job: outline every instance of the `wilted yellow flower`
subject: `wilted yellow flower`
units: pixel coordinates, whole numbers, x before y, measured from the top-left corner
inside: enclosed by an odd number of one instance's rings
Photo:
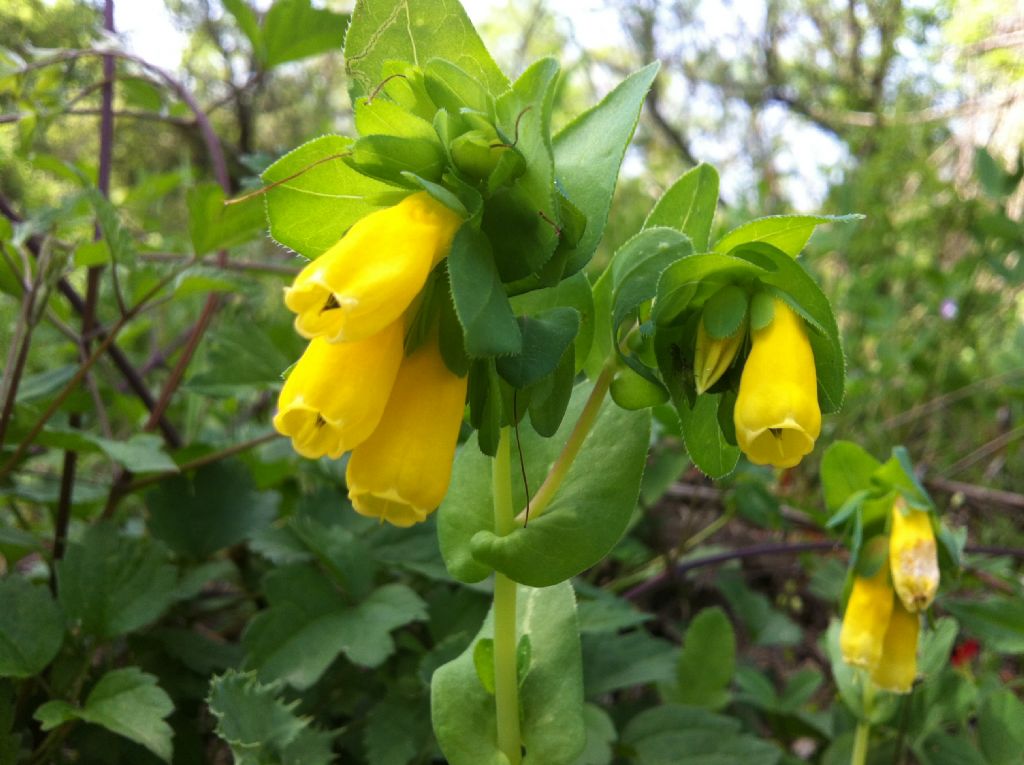
[[[753,463],[786,468],[795,466],[812,450],[821,428],[821,415],[817,397],[817,387],[814,357],[803,321],[783,300],[775,299],[773,320],[767,327],[752,331],[752,349],[744,365],[734,413],[734,423],[739,447]]]
[[[350,499],[355,509],[363,515],[382,518],[397,526],[407,527],[424,520],[440,503],[447,492],[458,435],[463,416],[467,379],[454,374],[445,366],[436,341],[427,341],[403,361],[382,418],[371,436],[352,452],[346,475]]]
[[[447,255],[453,238],[462,221],[458,215],[425,192],[419,192],[408,197],[397,205],[377,211],[359,220],[338,243],[303,269],[285,292],[285,304],[296,314],[295,329],[306,338],[323,337],[332,342],[350,342],[368,338],[399,319],[422,289],[432,268]]]
[[[885,690],[897,693],[909,693],[917,673],[917,653],[920,618],[918,614],[907,611],[898,599],[894,599],[894,605],[884,639],[880,661],[871,673],[871,678],[876,685]]]
[[[278,399],[278,410],[273,422],[278,432],[291,438],[294,449],[302,456],[312,458],[326,456],[337,458],[366,440],[378,425],[403,358],[404,324],[399,320],[386,327],[380,332],[362,341],[332,344],[320,337],[312,340],[286,380]]]
[[[893,582],[897,594],[908,611],[915,612],[925,609],[932,603],[938,588],[939,578],[936,543],[929,513],[908,508],[902,497],[897,499],[893,508],[890,541],[890,562]]]
[[[729,337],[721,339],[713,338],[707,331],[702,317],[698,328],[695,358],[695,381],[697,394],[702,394],[714,385],[722,376],[732,363],[743,342],[746,332],[745,324]]]
[[[883,643],[893,607],[894,595],[889,580],[888,566],[883,563],[872,577],[856,576],[843,619],[840,635],[840,647],[844,661],[851,665],[873,669],[878,665],[883,649]]]

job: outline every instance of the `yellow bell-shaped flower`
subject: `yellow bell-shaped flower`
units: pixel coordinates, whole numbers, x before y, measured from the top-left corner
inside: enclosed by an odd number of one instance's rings
[[[847,664],[873,669],[878,665],[883,651],[883,643],[893,609],[894,594],[889,581],[889,567],[884,562],[875,574],[869,577],[856,576],[844,615],[840,635],[840,647],[843,658]]]
[[[814,358],[803,320],[782,300],[774,299],[774,315],[770,325],[752,332],[752,349],[744,365],[734,412],[734,423],[739,447],[753,463],[786,468],[795,466],[812,450],[821,428],[821,415],[818,403]]]
[[[306,338],[323,337],[332,342],[350,342],[368,338],[399,319],[422,289],[432,268],[446,256],[463,219],[424,191],[408,197],[395,206],[377,211],[359,220],[338,243],[303,269],[285,292],[285,305],[296,314],[295,329]]]
[[[901,496],[896,501],[892,510],[892,519],[890,539],[890,562],[893,582],[897,594],[908,611],[915,612],[926,609],[933,601],[939,585],[939,573],[936,543],[929,513],[908,508]]]
[[[379,517],[397,526],[407,527],[424,520],[440,503],[447,492],[458,435],[463,416],[468,378],[456,376],[445,366],[435,339],[426,342],[405,359],[400,369],[382,418],[371,436],[353,451],[349,461],[346,476],[350,499],[356,511],[366,516]]]
[[[380,421],[403,358],[404,328],[402,321],[396,321],[375,335],[359,342],[332,344],[321,338],[313,339],[285,382],[278,400],[278,411],[273,420],[277,432],[291,438],[294,449],[302,456],[312,458],[327,456],[336,459],[368,438]]]
[[[701,395],[714,385],[730,367],[746,336],[746,323],[731,336],[720,339],[713,338],[707,331],[702,317],[698,328],[694,367],[696,392]]]
[[[908,612],[896,598],[884,639],[880,661],[871,673],[871,679],[881,689],[900,694],[910,693],[917,672],[917,651],[920,626],[919,614]]]

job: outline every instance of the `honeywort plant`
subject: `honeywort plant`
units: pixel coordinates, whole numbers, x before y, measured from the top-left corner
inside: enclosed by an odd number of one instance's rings
[[[493,606],[474,642],[432,676],[432,718],[438,742],[452,765],[569,765],[585,747],[581,657],[570,578],[599,562],[623,535],[636,505],[649,440],[650,408],[671,400],[679,416],[689,456],[712,478],[729,474],[743,451],[755,463],[791,468],[812,451],[823,416],[842,402],[845,364],[830,303],[796,259],[823,216],[782,216],[751,221],[713,243],[708,241],[719,194],[716,170],[701,164],[671,185],[593,285],[583,271],[602,236],[620,165],[658,65],[646,66],[617,85],[603,101],[553,133],[550,108],[560,77],[556,59],[535,61],[513,82],[496,66],[456,2],[362,0],[355,6],[344,47],[358,137],[322,136],[286,155],[262,174],[271,236],[310,260],[284,295],[299,334],[311,341],[282,388],[274,425],[304,457],[349,455],[345,481],[354,510],[402,527],[421,522],[440,505],[437,534],[448,571],[469,584],[493,578]],[[455,455],[464,408],[472,434]]]

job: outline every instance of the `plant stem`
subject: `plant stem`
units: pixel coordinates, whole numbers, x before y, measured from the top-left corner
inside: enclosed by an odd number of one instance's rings
[[[501,573],[496,571],[494,586],[494,637],[495,695],[498,746],[512,765],[520,765],[522,749],[520,727],[516,652],[517,654],[516,583]],[[510,429],[506,427],[501,430],[497,452],[492,467],[492,482],[496,534],[506,535],[515,529],[511,490]]]
[[[535,519],[542,515],[557,492],[570,469],[594,423],[610,386],[615,369],[614,362],[608,361],[602,370],[566,443],[540,488],[529,503],[529,517]],[[515,519],[516,523],[526,524],[525,508]]]
[[[854,744],[851,760],[851,765],[865,765],[867,761],[871,725],[867,720],[871,714],[874,697],[874,689],[870,679],[864,674],[863,679],[864,683],[863,698],[863,707],[864,719],[859,720],[855,733]]]

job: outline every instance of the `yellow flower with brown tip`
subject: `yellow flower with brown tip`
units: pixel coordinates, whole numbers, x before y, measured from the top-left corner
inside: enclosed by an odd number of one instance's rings
[[[397,205],[371,213],[354,224],[340,241],[304,268],[285,292],[285,305],[296,314],[295,329],[306,338],[322,337],[331,342],[354,342],[370,337],[397,321],[421,291],[431,270],[447,255],[456,232],[462,223],[460,216],[425,192],[410,195]]]
[[[929,513],[908,508],[901,496],[896,501],[892,510],[892,518],[889,554],[893,582],[897,594],[908,611],[915,612],[926,609],[933,601],[939,585],[939,572],[935,537]]]
[[[349,461],[346,476],[350,499],[357,512],[406,527],[422,521],[439,505],[447,492],[458,435],[463,417],[468,378],[457,376],[448,369],[441,356],[436,340],[426,342],[403,361],[383,415],[372,435],[354,450]]]
[[[278,399],[278,411],[273,421],[278,432],[292,439],[293,448],[302,456],[315,459],[324,456],[337,458],[366,440],[379,423],[403,358],[404,329],[402,321],[397,321],[363,341],[332,344],[320,337],[312,340],[286,380]]]
[[[821,415],[817,395],[817,383],[814,358],[804,322],[783,300],[775,299],[773,320],[765,327],[751,331],[752,349],[744,365],[734,412],[734,423],[739,447],[753,463],[786,468],[795,466],[812,450],[821,430]]]
[[[844,661],[850,665],[873,669],[877,666],[882,656],[884,639],[893,609],[894,595],[890,584],[888,567],[884,562],[871,577],[856,576],[843,618],[840,636],[840,648]]]
[[[885,633],[880,660],[871,673],[871,679],[881,689],[900,694],[909,693],[917,674],[917,651],[920,626],[920,616],[916,613],[912,613],[905,609],[899,599],[895,599],[890,619]]]
[[[695,381],[696,391],[700,396],[716,383],[729,368],[741,346],[746,334],[745,324],[731,336],[721,339],[713,338],[707,331],[702,317],[698,327],[695,357]]]

